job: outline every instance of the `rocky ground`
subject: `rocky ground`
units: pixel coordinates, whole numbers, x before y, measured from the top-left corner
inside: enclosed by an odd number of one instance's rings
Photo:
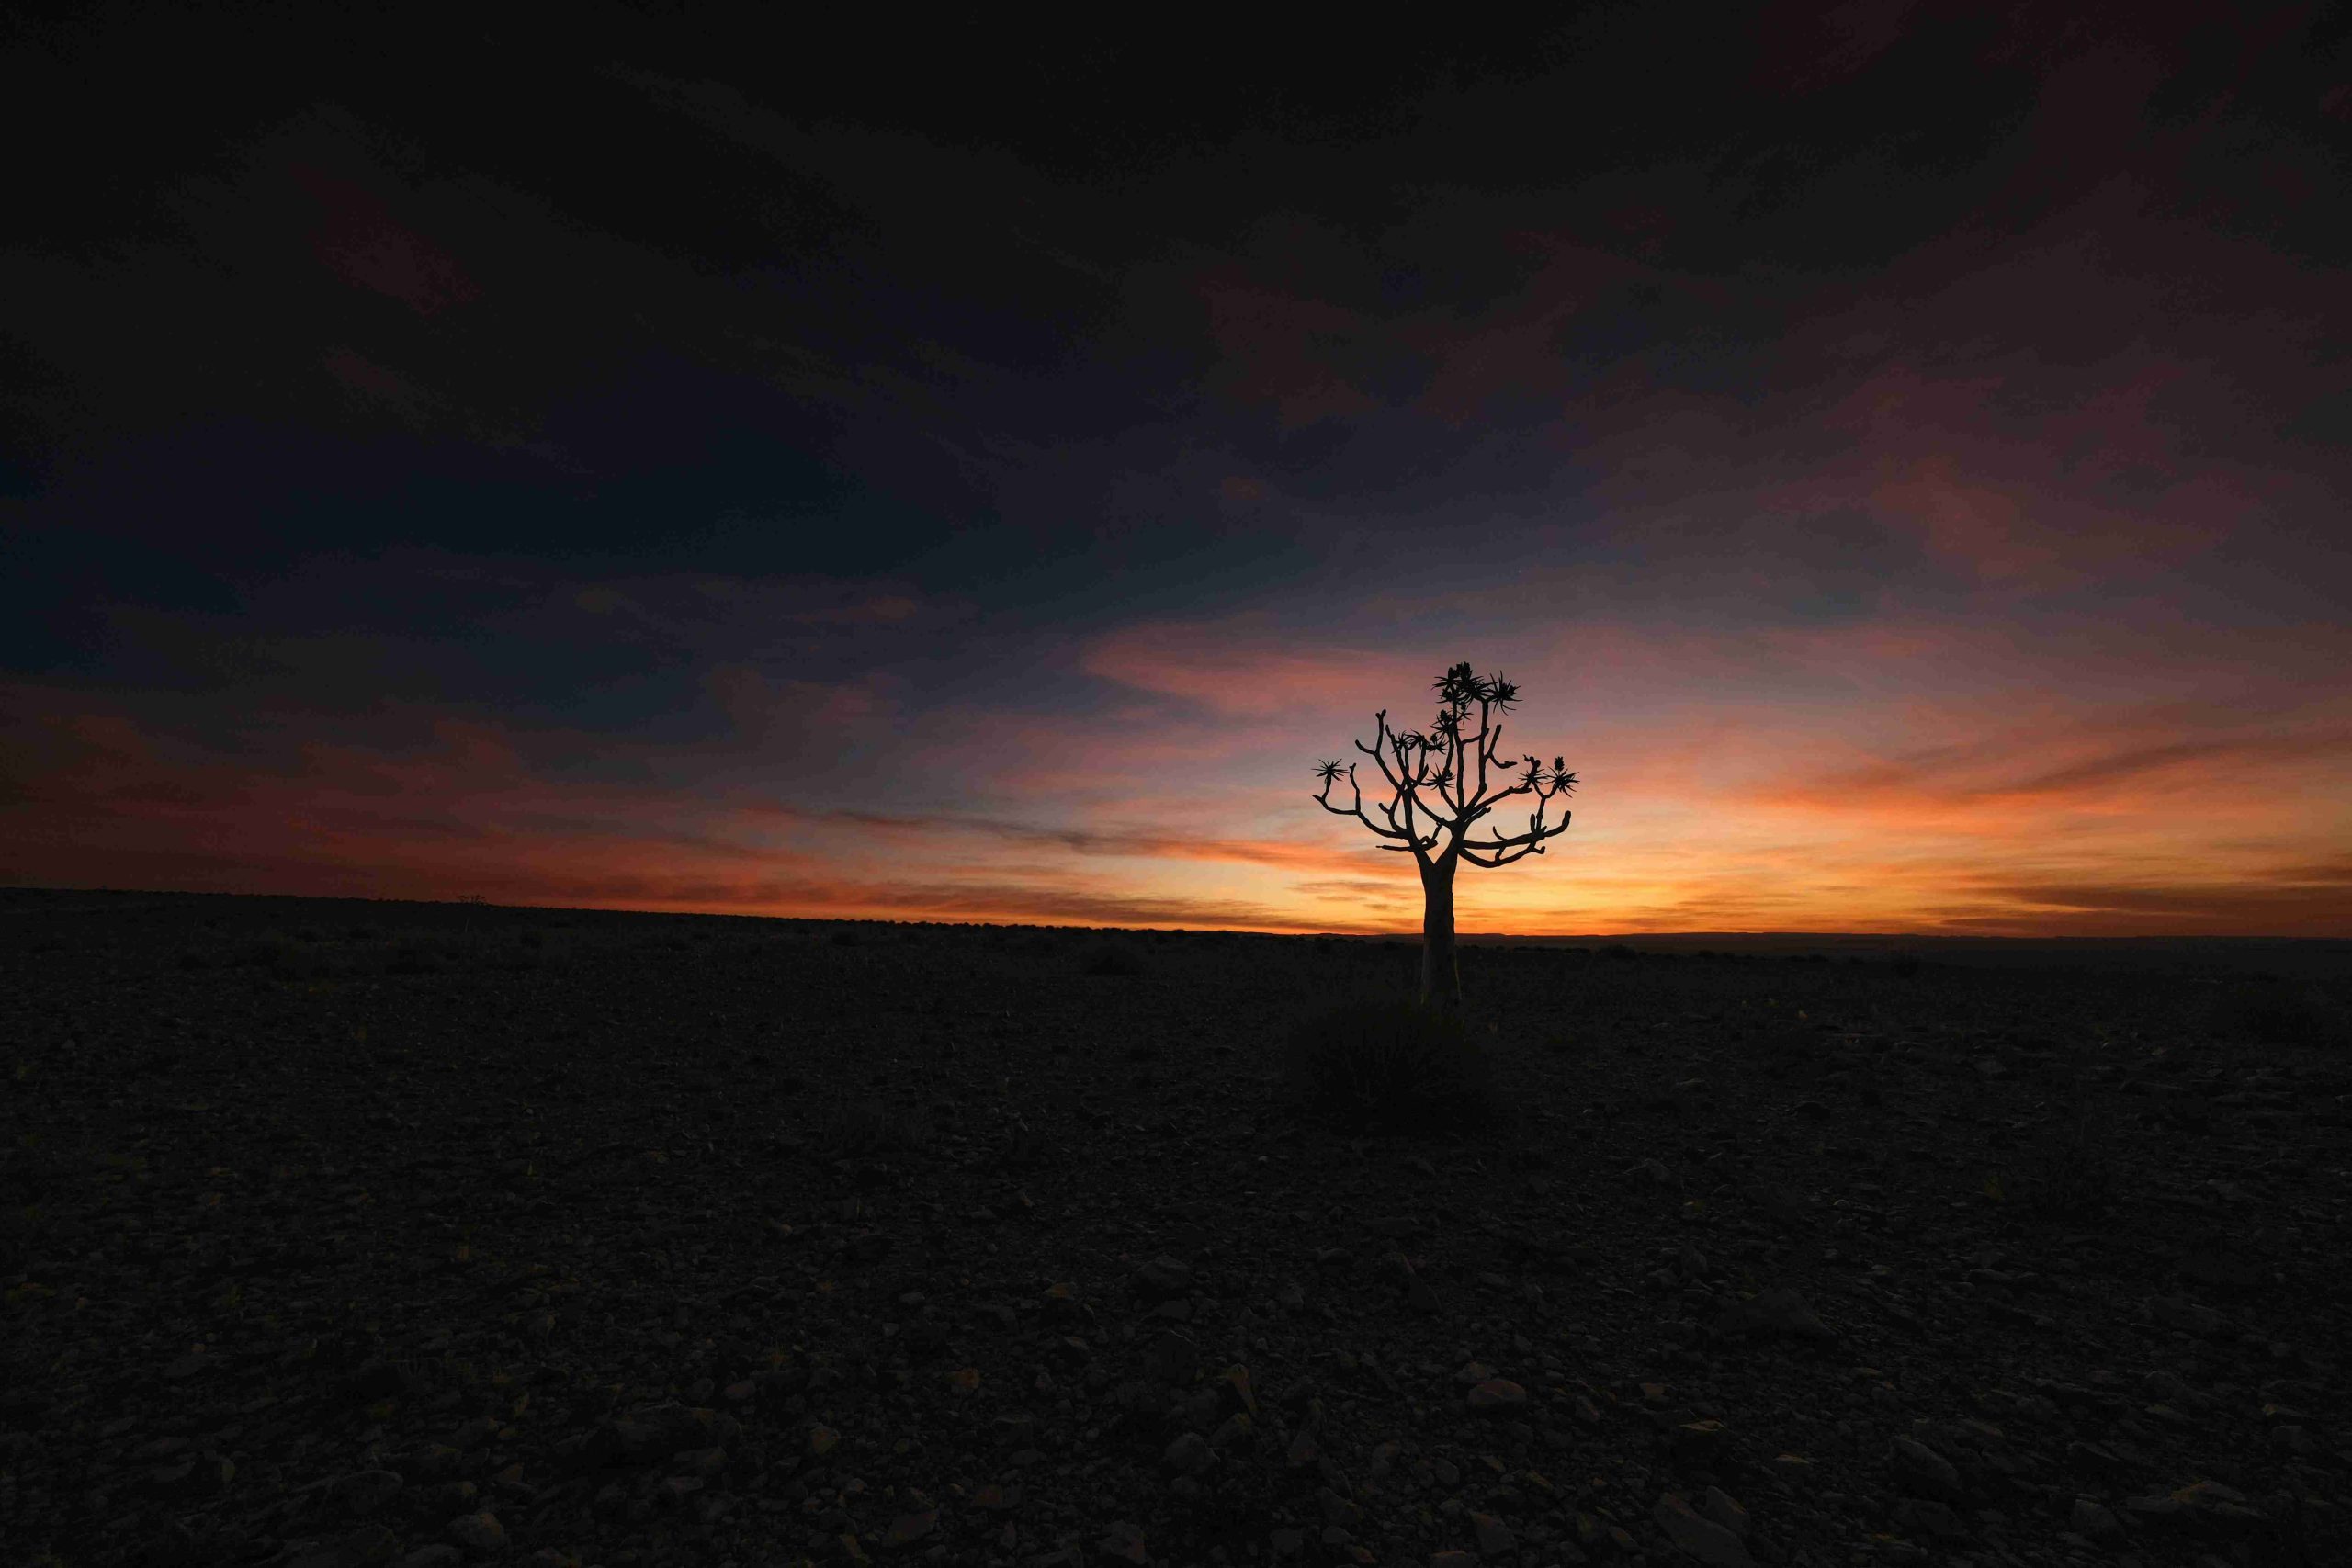
[[[1411,949],[1332,941],[860,926],[315,901],[16,893],[0,897],[9,984],[0,990],[0,1554],[12,1563],[763,1563],[888,1559],[957,1563],[2338,1563],[2352,1559],[2346,1170],[2352,1166],[2352,1049],[2327,1038],[2328,996],[2284,987],[2264,1010],[2195,971],[2040,973],[1527,947],[1466,953],[1474,1016],[1526,1129],[1450,1138],[1349,1137],[1304,1123],[1280,1098],[1280,1041],[1303,1009],[1402,979]]]

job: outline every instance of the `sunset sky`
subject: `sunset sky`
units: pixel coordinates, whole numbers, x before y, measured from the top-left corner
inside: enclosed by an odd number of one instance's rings
[[[1597,9],[1552,33],[1275,39],[1216,31],[1106,36],[879,17],[868,35],[749,36],[589,5],[564,33],[457,37],[317,6],[240,31],[221,19],[0,25],[0,114],[17,159],[0,264],[0,881],[27,886],[300,893],[827,917],[1356,931],[1418,928],[1412,866],[1312,803],[1314,764],[1371,734],[1375,708],[1426,726],[1435,674],[1458,660],[1519,682],[1508,745],[1579,770],[1573,829],[1542,858],[1461,877],[1465,932],[2352,933],[2352,7],[1866,6]]]

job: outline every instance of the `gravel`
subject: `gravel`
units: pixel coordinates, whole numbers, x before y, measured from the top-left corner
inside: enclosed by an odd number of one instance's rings
[[[1472,1020],[1524,1118],[1520,1134],[1351,1138],[1292,1113],[1278,1078],[1284,1026],[1305,1008],[1409,975],[1410,946],[1292,939],[858,925],[369,903],[22,892],[0,895],[11,982],[0,993],[0,1529],[9,1562],[230,1564],[1080,1563],[2337,1563],[2352,1558],[2352,1435],[2344,1416],[2352,1054],[2317,1042],[2260,1044],[2220,1032],[2216,982],[2193,969],[1997,971],[1521,947],[1465,951]]]

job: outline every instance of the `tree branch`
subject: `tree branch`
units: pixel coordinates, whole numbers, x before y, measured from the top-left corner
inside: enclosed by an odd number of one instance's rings
[[[1361,788],[1356,780],[1354,767],[1351,766],[1346,772],[1354,797],[1351,807],[1342,808],[1332,804],[1329,798],[1332,779],[1327,777],[1324,791],[1313,797],[1328,811],[1335,815],[1352,816],[1377,835],[1386,838],[1406,839],[1408,835],[1393,828],[1385,829],[1371,820],[1363,811]]]

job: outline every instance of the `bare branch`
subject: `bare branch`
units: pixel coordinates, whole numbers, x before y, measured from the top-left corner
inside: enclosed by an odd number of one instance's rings
[[[1329,797],[1331,785],[1340,774],[1336,771],[1321,774],[1326,782],[1323,792],[1312,797],[1328,811],[1340,816],[1352,816],[1377,835],[1386,838],[1404,839],[1409,836],[1393,827],[1385,829],[1371,820],[1363,812],[1361,789],[1356,780],[1353,765],[1345,770],[1344,775],[1351,784],[1353,799],[1351,807],[1343,808],[1332,804]]]
[[[1484,858],[1465,845],[1460,852],[1462,858],[1472,864],[1489,869],[1500,868],[1530,854],[1542,854],[1545,852],[1542,846],[1533,846],[1489,858]]]

